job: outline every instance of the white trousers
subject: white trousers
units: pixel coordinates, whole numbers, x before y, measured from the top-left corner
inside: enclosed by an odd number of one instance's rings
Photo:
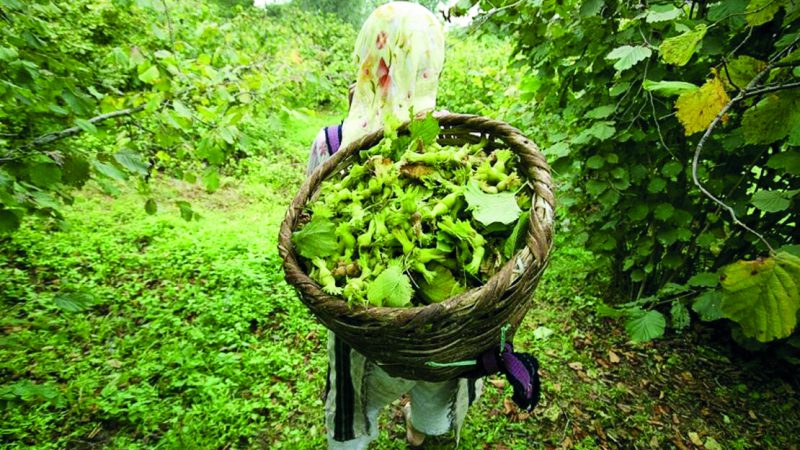
[[[411,398],[411,420],[415,429],[427,435],[442,435],[454,429],[457,440],[469,406],[481,396],[484,380],[462,378],[441,382],[425,382],[392,377],[376,364],[351,348],[329,330],[328,335],[328,348],[329,364],[325,413],[329,450],[364,450],[378,435],[378,415],[383,408],[405,394],[409,394]]]

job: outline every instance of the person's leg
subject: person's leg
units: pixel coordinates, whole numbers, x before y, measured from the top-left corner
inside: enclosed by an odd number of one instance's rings
[[[391,377],[384,371],[329,332],[328,352],[329,356],[329,368],[326,404],[326,423],[328,439],[328,449],[333,450],[357,450],[364,449],[378,436],[378,415],[381,409],[408,391],[414,385],[413,381]]]
[[[468,407],[481,396],[483,385],[483,379],[470,379],[462,378],[443,382],[432,383],[428,382],[418,382],[411,391],[411,398],[410,417],[406,417],[416,431],[433,436],[446,434],[451,429],[455,430],[457,440],[464,421]]]

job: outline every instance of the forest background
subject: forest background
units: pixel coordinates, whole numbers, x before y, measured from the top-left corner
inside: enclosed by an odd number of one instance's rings
[[[79,0],[71,2],[0,0],[0,291],[4,309],[0,347],[1,440],[11,448],[320,448],[323,444],[324,332],[283,281],[276,247],[277,226],[304,173],[309,144],[321,126],[340,122],[346,111],[346,90],[354,71],[350,57],[357,28],[374,3],[351,0],[306,0],[259,9],[243,1]],[[462,440],[463,448],[606,447],[796,448],[799,422],[796,365],[800,360],[797,223],[800,129],[800,5],[794,0],[750,0],[674,2],[562,1],[462,2],[438,13],[444,19],[477,12],[469,28],[451,27],[438,105],[450,111],[485,115],[516,125],[540,145],[557,175],[559,210],[555,254],[515,344],[541,357],[545,399],[532,415],[515,410],[501,381],[493,379],[483,400],[470,415]],[[377,448],[401,448],[402,422],[395,406],[385,415]]]

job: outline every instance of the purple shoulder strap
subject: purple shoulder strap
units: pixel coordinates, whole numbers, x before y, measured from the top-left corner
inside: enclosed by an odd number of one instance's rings
[[[329,155],[333,155],[339,148],[341,143],[342,131],[342,125],[333,126],[325,127],[325,132],[326,144],[328,149]]]

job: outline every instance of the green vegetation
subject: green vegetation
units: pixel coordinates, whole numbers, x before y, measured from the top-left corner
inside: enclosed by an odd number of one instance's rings
[[[469,288],[481,286],[497,273],[520,247],[531,207],[532,189],[526,186],[519,170],[519,157],[508,148],[487,149],[487,139],[458,146],[441,145],[436,141],[441,131],[435,118],[429,113],[424,119],[411,121],[406,134],[393,129],[379,145],[358,153],[343,176],[334,176],[322,182],[319,196],[304,206],[311,219],[296,229],[292,236],[292,242],[304,261],[310,276],[330,295],[340,295],[353,305],[404,307],[443,301]]]
[[[325,332],[284,281],[276,246],[279,223],[304,177],[309,145],[320,128],[344,118],[355,28],[332,17],[283,6],[258,11],[242,1],[80,0],[69,2],[0,0],[0,303],[0,442],[4,448],[260,448],[315,449],[324,447]],[[514,339],[516,348],[534,353],[542,364],[542,402],[530,415],[509,403],[510,387],[494,377],[466,419],[461,449],[592,448],[793,448],[800,423],[797,370],[785,362],[798,362],[797,304],[797,160],[796,111],[798,4],[790,1],[652,2],[548,1],[486,3],[478,34],[450,31],[439,105],[451,111],[483,114],[512,123],[539,141],[557,173],[559,209],[553,257],[535,294],[534,305]],[[691,186],[691,163],[702,133],[727,101],[740,97],[701,148],[698,178],[732,207],[741,221],[764,235],[775,254]],[[377,449],[405,448],[401,408],[394,404],[383,413]],[[756,69],[770,72],[749,88]],[[442,440],[432,448],[453,448]]]
[[[617,0],[581,0],[524,2],[476,0],[487,14],[483,17],[504,33],[513,35],[520,62],[531,68],[520,80],[521,98],[530,101],[521,109],[513,100],[506,110],[541,144],[564,182],[561,198],[578,225],[577,232],[586,245],[613,268],[613,286],[629,301],[610,314],[625,316],[634,340],[646,340],[663,335],[668,320],[657,307],[669,304],[670,327],[681,330],[690,324],[689,307],[703,318],[727,318],[743,325],[733,334],[745,345],[790,338],[800,304],[796,281],[767,284],[739,270],[743,283],[760,283],[762,296],[771,300],[753,302],[741,309],[741,298],[718,284],[725,267],[741,260],[753,261],[760,257],[786,259],[796,252],[800,169],[800,103],[796,103],[800,80],[800,4],[791,0],[670,1],[632,2]],[[741,318],[758,315],[760,326],[745,325]]]

